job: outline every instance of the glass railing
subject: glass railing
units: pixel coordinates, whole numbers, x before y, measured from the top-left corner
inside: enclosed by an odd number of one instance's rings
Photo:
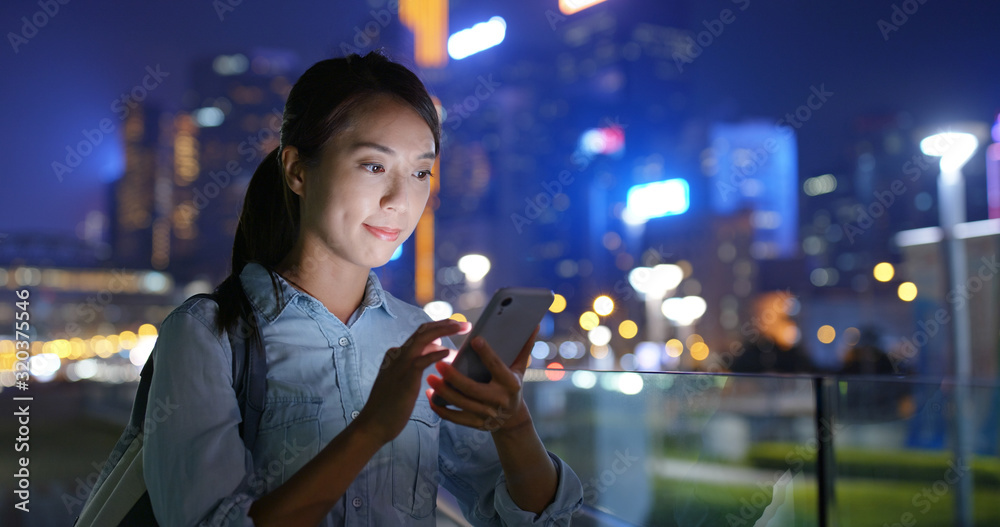
[[[948,381],[883,377],[826,377],[570,371],[562,373],[529,369],[524,392],[545,445],[571,465],[583,481],[585,506],[573,525],[725,526],[730,525],[811,526],[1000,525],[1000,436],[1000,384],[995,382],[958,386]]]
[[[1000,526],[1000,384],[996,381],[958,385],[948,380],[915,378],[739,375],[532,370],[526,376],[525,397],[544,445],[567,461],[584,483],[585,506],[574,519],[573,525],[715,526]],[[77,513],[91,481],[119,435],[135,386],[79,382],[41,384],[34,395],[32,419],[33,484],[31,517],[0,517],[0,525],[66,525]],[[0,469],[14,471],[14,457],[0,455]],[[11,488],[0,499],[3,510],[13,510]],[[0,432],[14,438],[13,420],[0,423]],[[437,514],[443,525],[465,525],[460,519],[448,524],[446,506]],[[0,409],[15,412],[9,404]]]

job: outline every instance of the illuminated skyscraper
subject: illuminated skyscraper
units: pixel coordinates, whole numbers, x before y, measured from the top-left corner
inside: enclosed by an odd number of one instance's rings
[[[172,155],[173,173],[171,211],[171,269],[180,280],[201,278],[217,284],[229,271],[231,250],[244,194],[251,175],[265,155],[277,146],[285,99],[299,73],[297,56],[289,52],[272,50],[258,50],[245,54],[221,55],[194,63],[193,86],[184,99],[185,111],[175,116]]]
[[[154,231],[163,227],[162,217],[158,215],[156,192],[169,192],[169,188],[157,185],[157,178],[160,173],[160,148],[161,130],[159,124],[160,111],[147,106],[141,106],[131,110],[125,120],[122,129],[125,157],[124,170],[121,176],[113,185],[114,198],[112,202],[114,260],[118,265],[134,268],[154,268],[163,270],[168,263],[162,252],[162,246],[158,247],[158,257],[154,257]]]

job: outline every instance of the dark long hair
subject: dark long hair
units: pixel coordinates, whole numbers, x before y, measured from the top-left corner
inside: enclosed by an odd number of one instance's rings
[[[281,155],[284,147],[295,146],[302,162],[308,169],[317,166],[327,146],[335,136],[351,126],[364,108],[376,96],[389,96],[409,106],[423,118],[433,133],[436,153],[440,146],[440,123],[433,101],[422,83],[414,73],[378,52],[371,52],[363,56],[353,54],[343,58],[327,59],[314,64],[300,77],[291,90],[284,108],[279,145],[266,156],[254,172],[246,193],[234,240],[230,275],[216,288],[220,309],[217,329],[233,331],[241,315],[251,322],[251,307],[238,277],[247,263],[256,262],[271,271],[290,252],[298,237],[300,224],[299,197],[286,185]],[[277,281],[272,271],[271,278],[276,298],[281,302]]]

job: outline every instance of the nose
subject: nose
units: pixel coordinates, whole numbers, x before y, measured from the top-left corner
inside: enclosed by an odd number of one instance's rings
[[[406,213],[408,205],[408,190],[405,177],[389,177],[384,190],[380,204],[382,208],[400,213]]]

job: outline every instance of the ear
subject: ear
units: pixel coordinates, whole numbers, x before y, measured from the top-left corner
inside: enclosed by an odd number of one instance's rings
[[[281,153],[281,162],[286,183],[293,192],[299,196],[303,196],[305,189],[306,176],[305,167],[299,156],[297,148],[293,146],[286,146]]]

